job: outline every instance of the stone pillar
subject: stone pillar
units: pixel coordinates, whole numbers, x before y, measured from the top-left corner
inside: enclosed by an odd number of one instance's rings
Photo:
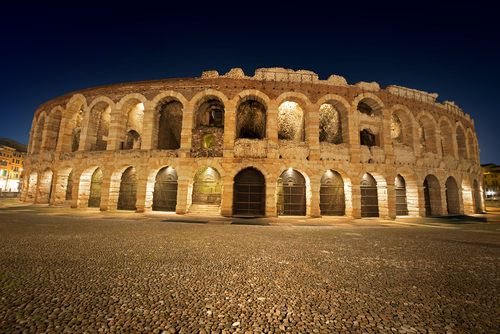
[[[91,144],[89,137],[89,126],[91,119],[90,115],[91,111],[87,106],[84,111],[84,115],[82,123],[81,131],[80,135],[79,146],[78,151],[90,150]]]
[[[222,216],[232,216],[233,212],[232,210],[233,200],[233,189],[234,181],[232,176],[229,172],[223,177],[222,182],[222,192],[221,205],[221,209],[220,211]]]
[[[118,109],[114,108],[111,112],[111,117],[108,137],[107,150],[117,150],[121,149],[122,142],[124,141],[127,119],[127,115],[125,114],[123,109]]]
[[[266,121],[266,137],[268,145],[267,148],[267,158],[272,159],[279,159],[279,151],[278,128],[278,106],[275,101],[269,103],[267,112]]]
[[[312,217],[321,217],[320,202],[320,177],[312,176],[311,175],[310,182],[310,188],[311,194],[309,210],[309,215]]]
[[[448,215],[447,206],[446,186],[444,185],[442,186],[441,187],[441,210],[440,214],[443,215]]]
[[[66,129],[67,125],[70,120],[66,118],[65,114],[64,112],[60,123],[55,152],[56,151],[58,153],[63,152],[63,148],[67,145],[65,145],[67,139],[66,136]]]
[[[190,181],[188,176],[179,176],[178,180],[177,197],[176,213],[179,214],[186,214],[188,209],[188,190]]]
[[[421,185],[417,185],[418,199],[419,199],[418,204],[418,214],[420,217],[424,217],[426,216],[425,209],[425,193],[423,183],[422,181]]]
[[[142,136],[141,149],[147,150],[156,149],[157,145],[158,130],[157,117],[154,107],[150,101],[146,101],[144,105],[143,131]]]
[[[68,178],[67,174],[60,170],[56,170],[53,177],[54,179],[52,189],[52,194],[50,202],[50,205],[61,205],[65,203],[66,199],[66,190]]]
[[[383,148],[385,155],[385,164],[394,164],[394,152],[392,140],[391,135],[391,128],[392,114],[390,110],[386,108],[382,108],[382,124],[381,143],[381,147]]]
[[[312,104],[306,106],[305,115],[305,134],[306,142],[308,145],[310,154],[309,155],[309,160],[319,160],[320,158],[319,128],[319,106]],[[318,213],[319,216],[319,210]]]
[[[236,136],[236,102],[230,99],[225,106],[224,119],[224,126],[223,149],[223,158],[230,158],[234,157],[234,144]]]
[[[142,213],[143,212],[147,212],[151,211],[151,206],[147,207],[146,206],[146,201],[148,181],[148,175],[142,170],[136,169],[137,173],[137,182],[136,205],[136,212]]]
[[[193,131],[192,133],[193,127],[193,114],[194,112],[192,103],[188,103],[183,110],[182,124],[181,135],[181,139],[179,157],[189,157],[191,148],[192,139]]]
[[[116,210],[116,206],[117,198],[119,190],[119,182],[118,185],[118,189],[116,189],[116,185],[112,181],[112,173],[106,172],[103,171],[103,177],[101,186],[101,190],[100,211]]]
[[[351,107],[348,113],[350,118],[349,119],[348,128],[349,126],[349,145],[350,159],[351,163],[359,163],[361,160],[360,136],[359,131],[359,113],[355,107]],[[358,185],[359,187],[359,181],[357,181]],[[354,181],[353,184],[354,186]]]
[[[387,193],[387,217],[391,219],[395,219],[396,217],[396,196],[395,185],[393,184],[389,184],[388,182],[386,191]]]
[[[266,199],[265,216],[268,217],[276,217],[278,216],[276,204],[276,196],[277,182],[276,178],[273,177],[273,175],[268,175],[266,178]]]
[[[463,193],[463,189],[461,185],[462,184],[458,185],[458,194],[459,210],[459,214],[463,215],[465,212],[465,206]],[[472,198],[470,198],[470,203],[472,203]],[[469,211],[468,213],[473,213]],[[469,207],[471,207],[470,205]]]
[[[351,183],[352,203],[352,217],[355,218],[361,218],[361,196],[360,179],[356,176],[356,177],[351,179],[352,185]]]

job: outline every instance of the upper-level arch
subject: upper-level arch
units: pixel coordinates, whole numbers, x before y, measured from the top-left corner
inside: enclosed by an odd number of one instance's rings
[[[98,151],[106,150],[107,147],[111,116],[111,111],[115,108],[115,103],[109,98],[105,96],[99,96],[92,101],[87,109],[86,137],[85,150]]]
[[[451,123],[447,117],[443,116],[439,120],[440,140],[439,144],[441,145],[442,156],[444,157],[448,156],[455,157],[454,150],[454,129]]]
[[[43,149],[52,151],[56,150],[57,142],[58,144],[61,123],[64,113],[64,109],[60,106],[56,106],[50,111],[48,115],[45,134],[45,138],[43,144]]]
[[[417,117],[419,142],[421,150],[424,152],[428,152],[436,154],[438,153],[438,139],[437,130],[438,128],[437,123],[433,116],[429,113],[425,111],[421,111]]]
[[[372,93],[366,92],[360,94],[356,96],[352,103],[353,108],[364,114],[371,116],[379,116],[382,112],[382,108],[384,108],[384,104],[380,98]]]
[[[455,130],[456,136],[455,135],[458,152],[458,158],[461,159],[466,159],[468,158],[468,154],[466,136],[465,131],[463,125],[459,122],[457,122]]]
[[[397,104],[399,105],[394,105],[391,109],[391,138],[394,144],[395,143],[403,144],[413,149],[413,139],[414,119],[413,115],[409,109],[405,106]]]
[[[236,138],[258,139],[262,139],[266,138],[267,113],[269,104],[269,98],[264,94],[256,90],[246,90],[237,95],[238,101],[236,112]]]

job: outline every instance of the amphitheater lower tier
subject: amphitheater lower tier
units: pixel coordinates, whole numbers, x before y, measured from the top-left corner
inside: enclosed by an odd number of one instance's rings
[[[327,216],[376,217],[393,218],[397,216],[429,216],[467,214],[477,213],[483,211],[480,187],[476,179],[467,172],[461,172],[457,169],[430,168],[425,166],[415,167],[367,163],[338,162],[325,160],[300,162],[287,159],[255,158],[200,158],[181,157],[183,152],[151,150],[129,150],[123,151],[79,152],[64,154],[54,161],[54,154],[44,154],[32,157],[33,162],[38,159],[26,181],[26,188],[22,200],[59,206],[66,205],[77,208],[97,207],[103,210],[135,210],[139,212],[162,211],[179,213],[218,214],[226,216]]]
[[[86,89],[55,98],[41,105],[35,113],[30,134],[29,155],[25,162],[22,200],[53,205],[70,205],[75,208],[96,207],[105,210],[167,211],[180,213],[217,214],[227,216],[338,216],[365,217],[430,216],[479,213],[483,211],[482,173],[479,164],[479,148],[473,120],[451,101],[436,102],[437,94],[391,85],[382,90],[377,83],[362,82],[351,85],[342,77],[334,75],[323,81],[313,72],[272,68],[256,70],[254,77],[246,76],[241,69],[233,69],[221,76],[215,71],[204,72],[200,78],[182,78],[119,84]]]

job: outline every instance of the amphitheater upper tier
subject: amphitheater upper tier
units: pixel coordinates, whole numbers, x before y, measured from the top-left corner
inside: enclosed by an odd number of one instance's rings
[[[189,213],[255,216],[297,215],[304,216],[346,215],[356,217],[380,216],[393,218],[400,215],[421,216],[482,212],[483,204],[477,139],[473,120],[451,101],[437,102],[437,94],[398,86],[389,86],[382,90],[376,82],[362,82],[351,85],[341,76],[333,75],[321,81],[316,73],[304,70],[296,71],[279,68],[262,68],[249,77],[239,68],[222,75],[214,71],[205,71],[200,78],[170,79],[111,85],[81,90],[47,101],[36,110],[32,124],[22,200],[59,205],[67,203],[73,207],[98,207],[102,210],[172,211]]]

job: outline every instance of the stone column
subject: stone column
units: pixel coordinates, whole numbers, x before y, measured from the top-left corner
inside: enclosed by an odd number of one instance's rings
[[[312,176],[311,175],[310,182],[310,188],[311,193],[309,215],[312,217],[321,217],[320,202],[320,177]]]
[[[275,101],[271,101],[268,107],[266,119],[266,137],[268,145],[267,146],[267,158],[272,159],[279,159],[279,151],[278,128],[278,106]]]
[[[103,171],[103,177],[101,186],[101,190],[100,211],[116,210],[116,200],[113,200],[115,196],[117,200],[117,192],[119,189],[119,182],[118,185],[118,190],[116,189],[116,185],[112,181],[112,173]]]
[[[91,144],[89,137],[89,132],[90,116],[91,111],[87,106],[84,111],[84,115],[82,123],[80,136],[79,145],[78,151],[90,150]]]
[[[65,114],[64,112],[60,123],[58,136],[57,139],[56,147],[55,151],[58,153],[63,152],[63,148],[66,146],[65,143],[67,139],[66,136],[66,129],[67,125],[70,120],[66,118]]]
[[[359,131],[359,113],[355,107],[350,107],[352,108],[348,111],[349,117],[349,121],[348,125],[349,131],[349,147],[350,159],[351,163],[359,163],[361,160],[360,136]],[[359,182],[358,185],[359,187]]]
[[[148,178],[147,171],[142,169],[136,169],[137,181],[136,206],[136,212],[147,212],[151,211],[151,206],[147,207],[146,202],[148,182]]]
[[[359,177],[355,176],[354,178],[351,178],[351,182],[352,204],[352,217],[355,218],[361,218],[361,194],[360,181]]]
[[[56,169],[53,176],[54,180],[52,183],[53,184],[51,193],[52,195],[50,201],[50,205],[61,205],[65,203],[66,199],[66,189],[68,177],[66,173],[62,173],[62,171]]]
[[[388,183],[386,191],[387,195],[387,217],[391,219],[395,219],[396,217],[396,196],[395,185],[393,184]]]
[[[222,188],[221,209],[220,211],[222,216],[232,216],[233,212],[232,210],[233,200],[233,189],[234,181],[232,176],[229,172],[223,177],[222,182]]]
[[[234,157],[234,144],[236,136],[236,102],[230,99],[225,106],[224,119],[224,126],[223,149],[223,158],[230,158]]]
[[[177,197],[176,213],[179,214],[186,214],[188,209],[188,200],[187,202],[189,183],[190,181],[188,176],[179,176],[178,180]]]
[[[182,124],[181,135],[181,139],[179,157],[183,158],[184,157],[189,157],[191,148],[192,138],[193,114],[194,112],[192,103],[188,103],[183,110]]]
[[[391,127],[392,115],[390,110],[386,108],[382,108],[382,120],[381,147],[383,148],[385,155],[385,164],[394,164],[394,151],[392,143],[391,132]]]
[[[275,177],[272,176],[274,175],[269,175],[266,179],[266,199],[265,216],[268,217],[276,217],[278,216],[276,204],[276,199],[277,201],[276,195],[277,181]]]
[[[441,187],[441,210],[440,214],[442,215],[446,215],[448,214],[447,207],[446,188],[446,187],[447,186],[443,185]]]
[[[124,139],[124,135],[126,130],[127,116],[128,115],[124,115],[124,110],[114,108],[111,112],[111,117],[109,130],[108,137],[107,150],[117,150],[121,149],[121,146]]]
[[[157,147],[158,127],[156,113],[154,107],[150,101],[146,101],[144,105],[143,131],[142,136],[141,149],[148,150],[154,149]]]
[[[423,185],[417,185],[418,199],[419,199],[418,204],[418,214],[420,217],[424,217],[426,216],[425,207],[425,189]],[[424,182],[420,183],[423,184],[423,183]]]
[[[309,148],[309,160],[319,160],[320,158],[319,128],[319,106],[314,104],[306,105],[305,116],[305,134],[306,142]]]

